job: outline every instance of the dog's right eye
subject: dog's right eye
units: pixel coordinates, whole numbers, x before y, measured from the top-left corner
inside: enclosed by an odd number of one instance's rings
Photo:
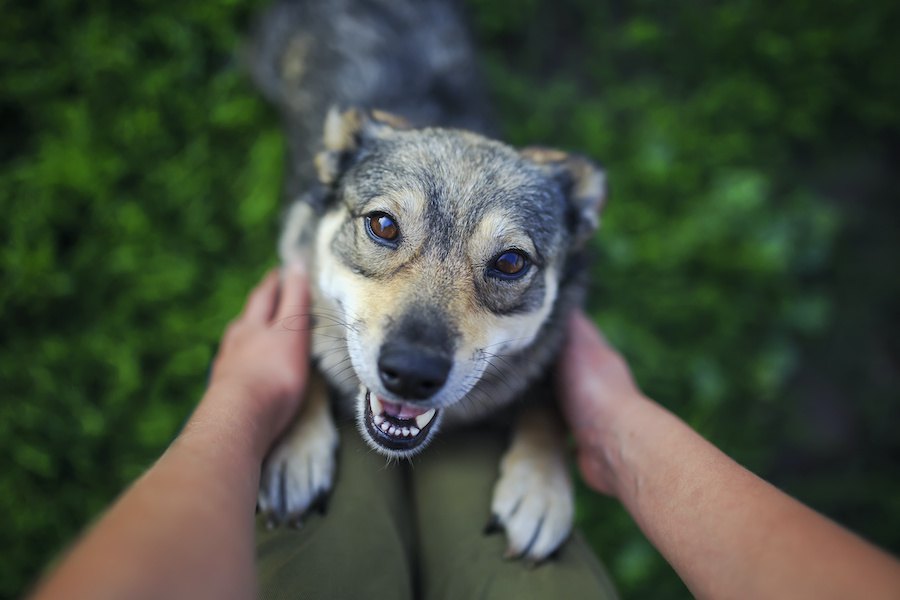
[[[399,238],[400,231],[397,223],[395,219],[386,213],[382,212],[373,212],[365,217],[365,221],[367,232],[376,242],[383,243],[393,246]]]
[[[503,252],[493,259],[487,273],[489,275],[496,278],[509,280],[521,278],[528,271],[530,264],[526,254],[520,250],[510,249]]]

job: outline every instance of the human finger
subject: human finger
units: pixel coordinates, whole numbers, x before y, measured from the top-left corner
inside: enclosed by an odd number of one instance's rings
[[[298,263],[294,263],[282,269],[281,276],[281,288],[275,318],[277,320],[295,317],[304,322],[295,324],[304,329],[309,307],[308,292],[308,283],[305,269],[303,265]]]
[[[278,271],[274,269],[269,272],[250,294],[240,319],[252,322],[260,322],[265,323],[272,315],[276,307],[278,288]]]
[[[612,351],[602,334],[596,326],[580,309],[573,313],[568,322],[567,341],[563,351],[563,367],[569,369],[578,366],[595,364],[603,360],[604,356]]]
[[[598,348],[604,347],[608,348],[610,347],[605,337],[593,321],[579,308],[573,314],[570,320],[569,327],[569,334],[571,339],[580,346],[586,346]]]
[[[621,354],[607,342],[599,328],[581,311],[576,311],[570,320],[568,332],[569,338],[562,356],[561,366],[565,381],[569,383],[567,389],[594,388],[592,395],[600,389],[615,389],[620,392],[635,391],[636,387],[627,362]]]

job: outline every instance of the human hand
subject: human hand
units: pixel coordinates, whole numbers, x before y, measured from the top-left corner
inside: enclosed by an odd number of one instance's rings
[[[580,310],[570,317],[568,325],[568,338],[558,365],[558,395],[563,413],[576,440],[579,468],[586,483],[599,492],[616,495],[615,467],[620,461],[618,436],[622,434],[615,426],[621,412],[645,398],[636,386],[625,359],[607,343],[598,329]]]
[[[241,402],[250,401],[250,415],[265,440],[266,447],[285,429],[298,408],[308,377],[309,359],[308,310],[309,306],[307,280],[304,272],[295,265],[281,270],[281,278],[277,269],[270,271],[263,280],[250,294],[242,313],[231,322],[224,333],[217,355],[214,360],[209,388],[218,392],[207,396],[239,397]]]

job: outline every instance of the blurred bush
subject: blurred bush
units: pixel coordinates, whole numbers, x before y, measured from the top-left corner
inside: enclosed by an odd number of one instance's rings
[[[609,336],[627,355],[643,388],[744,464],[894,552],[900,551],[900,516],[897,307],[898,158],[900,123],[899,39],[893,32],[900,6],[889,2],[697,2],[693,3],[469,0],[469,8],[502,124],[510,142],[561,146],[602,159],[613,191],[599,238],[591,309]],[[254,281],[274,259],[284,145],[276,122],[242,75],[237,55],[241,34],[262,2],[0,2],[0,162],[0,452],[7,464],[0,472],[0,546],[7,549],[0,565],[0,597],[11,597],[167,445],[199,396],[215,343]],[[581,490],[579,520],[627,597],[684,597],[688,593],[616,504]]]

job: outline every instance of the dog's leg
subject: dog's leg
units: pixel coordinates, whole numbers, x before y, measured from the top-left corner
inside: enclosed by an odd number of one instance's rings
[[[565,454],[564,432],[558,416],[551,408],[533,404],[524,409],[515,427],[510,447],[501,460],[499,478],[495,486],[492,501],[493,525],[505,528],[508,541],[507,557],[520,557],[536,562],[545,559],[563,543],[571,531],[574,512],[573,491]]]
[[[338,440],[338,433],[329,409],[328,390],[321,375],[313,368],[303,405],[300,413],[291,427],[270,453],[263,468],[258,499],[259,508],[271,525],[289,522],[299,524],[302,517],[312,505],[323,502],[331,489],[335,472],[335,452]]]

